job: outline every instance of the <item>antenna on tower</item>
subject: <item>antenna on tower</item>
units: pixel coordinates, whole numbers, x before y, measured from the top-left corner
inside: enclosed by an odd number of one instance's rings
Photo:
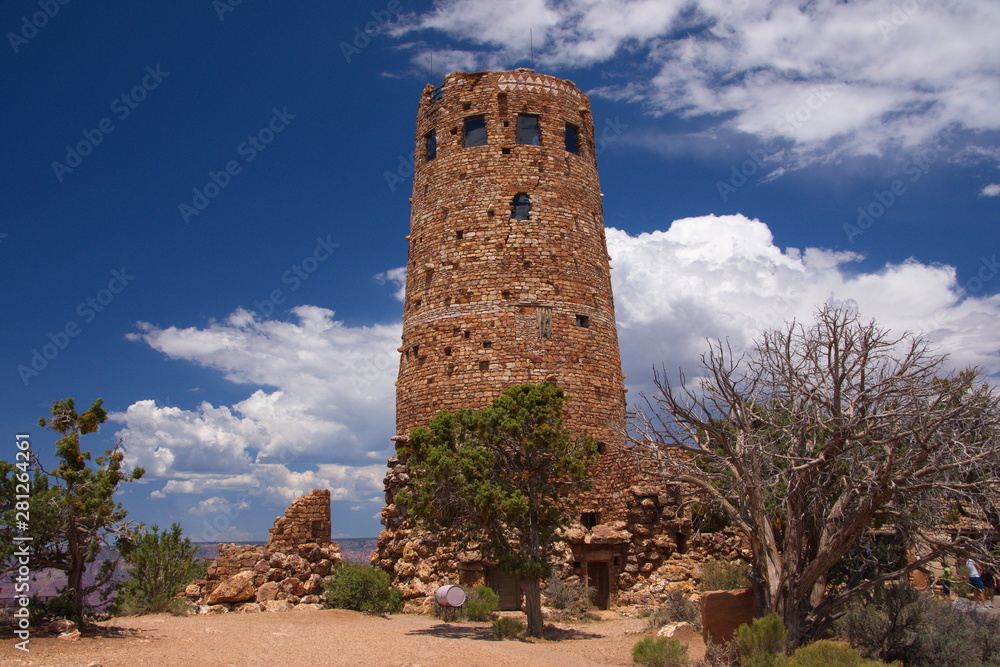
[[[534,70],[535,66],[534,62],[533,49],[533,33],[531,28],[529,28],[529,42],[531,69]]]

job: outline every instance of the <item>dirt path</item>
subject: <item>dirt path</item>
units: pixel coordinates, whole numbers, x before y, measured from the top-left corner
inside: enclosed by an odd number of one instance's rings
[[[156,615],[115,619],[102,625],[134,629],[133,637],[86,637],[73,641],[51,638],[32,638],[28,655],[13,648],[14,640],[0,639],[0,665],[18,665],[132,667],[174,665],[378,665],[478,665],[527,667],[539,666],[631,665],[631,646],[642,637],[643,620],[624,618],[605,611],[605,620],[580,623],[557,631],[552,639],[523,642],[494,640],[488,623],[447,624],[427,616],[397,615],[387,618],[375,618],[348,611],[311,609],[277,613],[205,615],[190,617]],[[703,650],[699,637],[692,635],[681,639],[690,644],[692,658],[699,658]]]

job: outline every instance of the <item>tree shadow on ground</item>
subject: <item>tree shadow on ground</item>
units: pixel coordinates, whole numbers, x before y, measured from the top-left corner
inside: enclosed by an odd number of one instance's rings
[[[491,625],[463,625],[443,623],[439,623],[427,628],[408,631],[407,635],[430,636],[452,639],[466,639],[498,641]],[[594,639],[603,637],[603,635],[584,631],[574,628],[561,628],[546,624],[542,638],[549,641],[560,641]]]

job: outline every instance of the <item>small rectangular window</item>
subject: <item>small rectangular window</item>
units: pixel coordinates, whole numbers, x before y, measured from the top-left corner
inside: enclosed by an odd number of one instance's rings
[[[580,327],[589,327],[589,316],[583,315],[576,315],[576,325]]]
[[[570,123],[566,123],[565,128],[565,147],[566,151],[576,154],[579,152],[579,127]]]
[[[518,114],[517,118],[516,133],[516,143],[527,145],[540,145],[539,117],[535,115]]]
[[[592,529],[600,523],[598,512],[585,512],[581,514],[581,524],[588,529]]]
[[[487,133],[485,123],[485,116],[480,115],[478,116],[472,116],[465,118],[464,135],[464,147],[471,147],[487,145]]]
[[[425,152],[425,156],[427,161],[434,159],[436,156],[436,132],[431,131],[424,136]]]
[[[536,307],[536,321],[538,337],[544,339],[552,339],[552,311],[551,307]]]

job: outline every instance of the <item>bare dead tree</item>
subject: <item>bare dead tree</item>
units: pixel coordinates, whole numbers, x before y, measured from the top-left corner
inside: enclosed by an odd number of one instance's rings
[[[824,307],[809,327],[796,323],[764,333],[746,355],[735,359],[726,345],[717,341],[701,359],[705,374],[693,382],[670,383],[662,372],[655,373],[656,392],[634,415],[631,437],[637,454],[657,460],[668,481],[692,484],[712,507],[745,533],[751,548],[752,581],[761,613],[779,612],[795,645],[822,632],[852,599],[945,554],[986,554],[985,545],[958,527],[946,531],[948,505],[977,506],[997,488],[1000,459],[997,452],[998,399],[990,388],[981,384],[978,371],[947,372],[944,356],[934,354],[922,339],[908,334],[896,337],[849,310]],[[902,537],[910,557],[899,563],[881,563],[881,569],[866,569],[878,559],[870,550],[879,529]],[[834,581],[832,574],[851,562],[847,576]]]

